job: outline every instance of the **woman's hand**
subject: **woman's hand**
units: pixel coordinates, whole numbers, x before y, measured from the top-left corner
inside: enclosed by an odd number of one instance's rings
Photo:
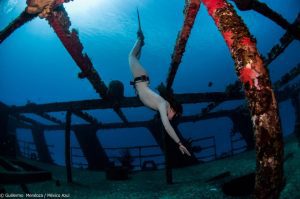
[[[188,154],[186,155],[191,156],[190,152],[188,151],[184,145],[180,142],[179,143],[179,148],[183,155],[184,154]]]

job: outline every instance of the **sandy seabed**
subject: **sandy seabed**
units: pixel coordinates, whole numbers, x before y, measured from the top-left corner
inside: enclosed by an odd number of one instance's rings
[[[74,183],[70,184],[66,183],[66,175],[64,167],[49,165],[36,162],[30,162],[36,165],[52,172],[54,180],[40,183],[26,184],[30,194],[26,195],[20,186],[12,185],[7,185],[3,186],[6,192],[6,198],[64,198],[85,199],[89,198],[110,199],[207,199],[214,199],[247,198],[251,198],[250,196],[238,197],[227,196],[222,191],[222,184],[230,180],[250,173],[255,171],[255,151],[248,151],[243,153],[224,159],[179,169],[173,169],[173,180],[174,184],[168,186],[166,183],[164,170],[135,172],[130,175],[130,180],[120,181],[109,181],[105,179],[105,173],[102,171],[91,171],[79,169],[73,169],[73,179]],[[283,190],[280,198],[285,199],[300,199],[300,149],[297,140],[294,136],[289,136],[285,142],[285,162],[284,169],[286,181],[286,185]],[[205,181],[224,172],[231,174],[221,179],[210,182]],[[56,185],[56,180],[59,180],[59,186]],[[12,194],[22,194],[20,195],[10,195]]]

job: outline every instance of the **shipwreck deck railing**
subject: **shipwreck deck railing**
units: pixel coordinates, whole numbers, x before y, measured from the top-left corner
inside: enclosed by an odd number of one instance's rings
[[[132,160],[132,165],[135,170],[143,170],[143,166],[148,162],[152,162],[156,165],[158,169],[164,168],[165,162],[164,155],[161,150],[159,145],[145,145],[143,146],[119,147],[111,147],[103,148],[108,156],[109,161],[113,162],[117,166],[121,166],[122,153],[128,151]],[[216,145],[216,141],[215,136],[210,136],[201,138],[192,139],[193,147],[202,149],[198,152],[195,152],[196,157],[199,162],[207,162],[212,161],[218,159]],[[71,147],[72,155],[71,154],[72,160],[72,167],[87,168],[89,164],[85,161],[78,161],[86,158],[82,153],[75,153],[75,151],[82,149],[79,147]]]
[[[245,141],[241,135],[242,134],[236,133],[235,134],[231,134],[231,155],[233,155],[243,152],[247,150],[247,143],[246,145]]]
[[[19,149],[20,155],[26,158],[34,160],[38,160],[40,159],[35,143],[30,141],[21,140],[17,140],[18,145]],[[54,145],[47,145],[50,154],[53,158],[54,153],[53,152]]]
[[[148,162],[152,162],[156,165],[158,169],[164,168],[165,163],[164,160],[164,155],[161,150],[159,145],[146,145],[142,146],[120,147],[111,147],[103,148],[107,154],[111,154],[113,155],[108,155],[109,161],[114,162],[115,165],[121,165],[122,153],[128,150],[129,154],[132,159],[132,165],[135,170],[143,170],[143,166]],[[201,150],[195,153],[196,157],[199,162],[207,162],[212,161],[218,159],[217,152],[216,144],[216,140],[215,136],[209,136],[207,137],[192,139],[193,147],[200,148]],[[22,140],[18,140],[20,155],[26,158],[31,159],[38,160],[40,159],[34,142],[26,141]],[[85,156],[82,152],[80,147],[76,146],[71,146],[71,154],[72,166],[76,168],[81,168],[83,169],[88,168],[88,163]],[[236,147],[235,142],[243,142],[243,138],[241,137],[238,138],[232,137],[231,142],[231,151],[230,155],[235,155],[242,152],[246,150],[246,145],[242,146]],[[48,148],[53,159],[54,153],[54,145],[47,145]]]
[[[192,142],[195,143],[202,143],[195,146],[196,147],[201,147],[201,151],[195,153],[198,160],[199,161],[205,161],[203,162],[211,161],[217,159],[216,141],[215,136],[207,136],[209,137],[205,137],[196,139],[192,139]],[[204,153],[205,155],[202,154]]]

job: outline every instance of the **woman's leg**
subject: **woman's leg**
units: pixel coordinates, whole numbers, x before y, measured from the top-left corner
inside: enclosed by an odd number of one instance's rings
[[[129,55],[129,63],[131,71],[134,77],[134,78],[144,75],[148,76],[146,71],[142,66],[139,61],[139,59],[141,55],[142,46],[142,42],[141,39],[138,39],[136,42]]]

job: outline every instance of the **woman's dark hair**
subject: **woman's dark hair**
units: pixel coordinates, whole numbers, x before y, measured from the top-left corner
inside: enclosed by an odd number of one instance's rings
[[[183,109],[182,105],[174,99],[173,91],[172,89],[168,90],[167,89],[162,82],[157,88],[157,89],[162,97],[169,102],[170,106],[176,113],[175,117],[177,117],[181,115],[182,115]]]
[[[183,109],[182,104],[178,102],[174,99],[170,99],[170,97],[168,101],[169,103],[171,108],[175,111],[177,116],[178,116],[182,115],[183,111]]]

